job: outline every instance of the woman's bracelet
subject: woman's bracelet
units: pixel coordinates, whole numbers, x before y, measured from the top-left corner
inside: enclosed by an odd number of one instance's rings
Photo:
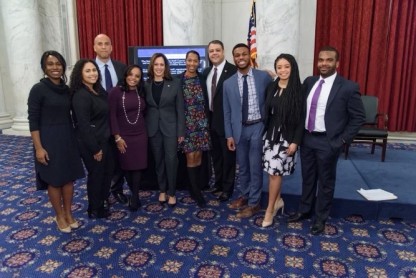
[[[115,140],[116,143],[120,141],[121,139],[122,141],[122,137],[119,137],[116,139]]]

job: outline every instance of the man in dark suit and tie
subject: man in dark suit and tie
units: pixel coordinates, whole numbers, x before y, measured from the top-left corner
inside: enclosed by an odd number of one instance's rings
[[[320,49],[317,65],[320,75],[306,78],[303,85],[303,90],[306,100],[306,106],[304,111],[305,127],[303,140],[300,146],[300,152],[302,171],[302,194],[298,212],[288,218],[288,222],[296,222],[310,217],[313,210],[315,215],[311,230],[312,235],[318,235],[324,231],[326,221],[329,216],[335,189],[337,160],[344,144],[352,141],[365,120],[365,113],[359,90],[358,84],[345,79],[337,74],[336,70],[339,65],[339,52],[333,47],[327,46]]]
[[[97,56],[95,60],[99,68],[102,77],[101,84],[108,93],[110,89],[117,85],[118,81],[122,79],[125,69],[127,66],[121,62],[111,59],[112,47],[111,40],[106,34],[100,34],[95,37],[94,42],[94,50]],[[123,192],[124,176],[116,160],[115,162],[115,170],[111,185],[111,192],[116,199],[121,203],[125,204],[129,201]],[[114,151],[117,151],[115,144],[114,145]]]
[[[208,45],[208,53],[210,61],[212,65],[203,71],[204,87],[205,98],[208,104],[210,132],[212,144],[211,156],[213,164],[215,177],[215,185],[209,191],[217,195],[219,200],[223,202],[229,200],[233,192],[234,188],[235,173],[236,161],[235,152],[228,150],[224,130],[223,99],[223,82],[231,76],[237,71],[236,67],[225,60],[224,51],[224,46],[222,42],[218,40],[213,40]]]
[[[262,138],[264,127],[264,107],[266,96],[266,88],[272,81],[271,77],[266,72],[251,68],[250,63],[250,51],[247,45],[241,43],[234,46],[232,53],[233,53],[234,62],[238,69],[237,73],[225,81],[223,91],[225,136],[227,140],[227,146],[230,151],[236,151],[237,161],[239,167],[240,197],[229,204],[229,208],[239,210],[236,216],[239,218],[245,218],[250,217],[260,210],[260,203],[262,188],[262,147],[263,145]]]

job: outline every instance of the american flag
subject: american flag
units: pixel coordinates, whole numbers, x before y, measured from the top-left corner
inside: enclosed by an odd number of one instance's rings
[[[249,23],[247,42],[250,49],[251,64],[255,69],[257,66],[256,62],[257,54],[256,33],[256,4],[255,0],[253,0],[252,5],[251,13]]]

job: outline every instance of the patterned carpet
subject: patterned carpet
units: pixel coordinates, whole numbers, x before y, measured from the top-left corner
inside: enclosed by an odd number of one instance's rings
[[[416,223],[397,220],[369,221],[358,215],[353,215],[343,219],[330,219],[326,225],[324,234],[320,236],[309,235],[310,220],[300,223],[286,224],[284,215],[278,216],[273,227],[261,228],[263,211],[248,219],[239,220],[233,211],[207,194],[208,208],[198,209],[186,191],[178,192],[178,204],[174,209],[158,204],[156,191],[140,191],[143,207],[134,214],[113,200],[111,217],[104,220],[89,220],[86,213],[86,192],[85,179],[77,182],[73,208],[75,216],[82,225],[70,234],[58,233],[46,192],[35,191],[31,140],[26,137],[0,135],[0,277],[301,277],[416,277]]]

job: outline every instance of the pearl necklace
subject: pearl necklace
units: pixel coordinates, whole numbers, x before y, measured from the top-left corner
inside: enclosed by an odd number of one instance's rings
[[[137,117],[136,115],[136,120],[133,122],[130,121],[127,115],[126,109],[125,106],[125,91],[123,91],[122,102],[123,109],[125,117],[127,121],[130,125],[134,125],[138,122],[139,116],[140,118],[141,102],[140,97],[136,88],[136,92],[139,103]]]

